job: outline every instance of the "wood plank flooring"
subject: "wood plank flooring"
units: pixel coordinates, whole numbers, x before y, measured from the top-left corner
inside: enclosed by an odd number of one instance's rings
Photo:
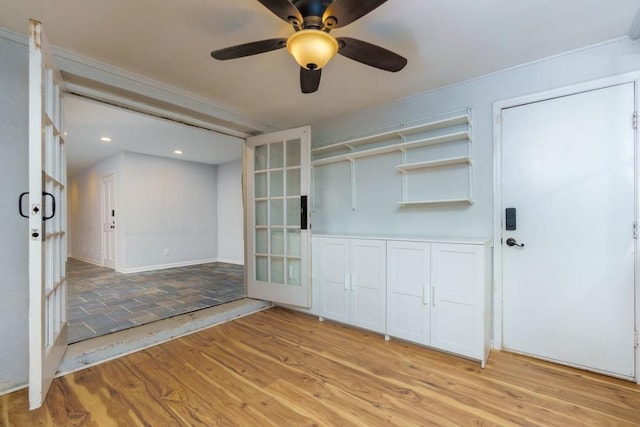
[[[56,379],[43,407],[29,413],[26,389],[0,397],[0,425],[5,426],[220,426],[263,426],[494,425],[507,426],[640,425],[640,385],[507,353],[494,352],[484,371],[477,363],[396,340],[385,342],[381,336],[329,322],[320,323],[316,318],[277,307],[190,335],[134,354]]]

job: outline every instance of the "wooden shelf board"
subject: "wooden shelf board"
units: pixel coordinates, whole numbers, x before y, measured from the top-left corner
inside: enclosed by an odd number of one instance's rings
[[[387,131],[377,134],[359,137],[353,139],[318,147],[311,150],[312,154],[318,154],[346,148],[350,146],[356,146],[383,141],[395,138],[399,138],[408,136],[423,132],[431,131],[469,123],[469,116],[466,114],[457,116],[428,123]]]
[[[396,166],[397,169],[405,171],[437,167],[444,166],[464,164],[470,164],[470,158],[467,156],[462,156],[458,157],[454,157],[442,159],[431,161],[420,162],[405,164],[401,164]]]
[[[375,135],[357,138],[350,140],[315,148],[311,150],[311,154],[319,154],[336,150],[368,144],[394,139],[401,139],[401,135],[395,131],[390,132],[386,132],[382,134]]]
[[[462,198],[458,199],[441,199],[437,200],[415,201],[410,201],[396,202],[400,206],[407,206],[422,205],[435,204],[458,203],[467,203],[471,205],[473,204],[473,201],[467,198]]]
[[[466,140],[470,140],[470,135],[468,131],[464,131],[451,134],[447,134],[435,137],[420,139],[399,144],[397,144],[398,148],[407,149],[417,148],[422,147]]]
[[[351,160],[359,158],[383,154],[399,150],[416,148],[452,142],[469,140],[469,132],[465,131],[452,134],[448,134],[404,143],[393,144],[381,147],[353,152],[319,159],[311,161],[313,166],[317,166],[335,162]]]

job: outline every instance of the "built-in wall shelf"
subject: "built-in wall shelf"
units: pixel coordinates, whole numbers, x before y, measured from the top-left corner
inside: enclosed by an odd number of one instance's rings
[[[357,146],[387,141],[391,140],[395,138],[402,140],[414,135],[470,123],[469,122],[469,116],[467,113],[452,117],[401,128],[385,131],[371,135],[356,137],[340,142],[318,147],[311,150],[313,156],[342,149],[352,149]]]
[[[406,142],[397,143],[369,149],[361,150],[339,155],[324,158],[312,161],[312,165],[314,166],[343,161],[348,161],[360,158],[368,157],[398,151],[402,151],[417,148],[460,141],[470,141],[470,136],[469,132],[465,131],[433,137],[422,138]]]
[[[469,156],[461,156],[457,157],[453,157],[430,161],[418,162],[414,163],[402,164],[396,166],[397,169],[403,171],[407,171],[423,169],[438,167],[458,165],[470,164],[470,160]]]
[[[446,118],[433,119],[422,123],[382,130],[378,133],[355,137],[338,142],[331,143],[312,149],[312,166],[316,167],[341,162],[350,162],[351,172],[351,192],[352,210],[356,209],[356,196],[355,171],[357,159],[383,155],[391,153],[399,153],[401,158],[395,170],[401,172],[402,186],[402,200],[397,204],[402,207],[424,205],[462,203],[473,204],[472,191],[472,129],[471,110],[466,110],[463,114],[453,113]],[[389,179],[395,179],[390,174]]]

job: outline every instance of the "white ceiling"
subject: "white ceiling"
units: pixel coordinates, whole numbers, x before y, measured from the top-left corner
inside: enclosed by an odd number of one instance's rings
[[[337,55],[325,68],[319,92],[305,95],[300,94],[297,65],[285,50],[224,62],[214,60],[209,55],[211,50],[262,39],[288,36],[293,30],[255,0],[110,0],[106,1],[48,0],[0,0],[0,26],[23,34],[27,33],[27,19],[33,17],[43,22],[51,43],[61,48],[156,80],[210,99],[250,118],[281,128],[296,126],[397,99],[527,62],[626,35],[640,6],[637,0],[390,0],[357,22],[333,32],[336,36],[355,37],[395,51],[408,58],[408,67],[396,74],[380,71]]]
[[[243,140],[218,133],[142,114],[69,95],[65,99],[66,137],[68,176],[71,176],[100,160],[124,151],[153,155],[210,164],[219,164],[241,159]],[[101,141],[101,137],[110,137],[112,142]],[[173,154],[174,150],[183,150],[181,155]]]

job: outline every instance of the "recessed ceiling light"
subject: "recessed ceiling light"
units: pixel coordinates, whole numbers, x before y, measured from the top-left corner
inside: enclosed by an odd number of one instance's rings
[[[177,155],[183,154],[183,151],[181,150],[174,150],[174,154],[179,154]]]
[[[111,138],[107,137],[101,137],[100,140],[104,142],[111,142],[112,140]]]

